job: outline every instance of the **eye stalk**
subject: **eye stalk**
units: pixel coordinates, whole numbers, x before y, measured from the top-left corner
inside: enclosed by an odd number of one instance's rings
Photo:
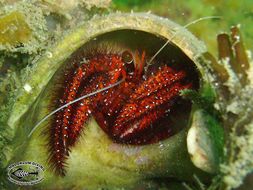
[[[124,63],[126,70],[127,74],[132,75],[134,75],[135,69],[134,59],[133,55],[129,50],[125,50],[122,54],[122,60]]]
[[[122,61],[127,64],[132,64],[134,60],[133,61],[133,56],[131,52],[128,50],[127,50],[123,52],[122,55]]]
[[[139,51],[132,52],[128,50],[127,50],[122,53],[122,60],[125,64],[125,66],[126,70],[129,75],[141,76],[143,71],[145,60],[145,58],[146,54],[144,50],[141,55],[139,52]]]

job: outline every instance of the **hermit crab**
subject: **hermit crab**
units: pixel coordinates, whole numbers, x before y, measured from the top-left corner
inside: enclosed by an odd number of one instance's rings
[[[46,167],[44,182],[37,184],[38,188],[55,189],[77,189],[81,188],[96,189],[100,188],[113,189],[121,188],[130,189],[158,189],[163,187],[170,189],[185,189],[204,184],[213,188],[231,188],[231,180],[237,179],[227,168],[240,160],[246,164],[250,164],[246,158],[240,157],[241,151],[234,152],[231,146],[237,146],[235,139],[226,137],[233,134],[250,133],[244,127],[252,128],[252,109],[245,102],[253,103],[250,94],[252,90],[252,73],[248,72],[252,67],[242,43],[238,27],[232,28],[231,43],[229,35],[221,33],[218,37],[219,61],[206,51],[205,45],[191,34],[187,29],[169,20],[147,13],[112,13],[105,16],[95,17],[70,32],[45,52],[31,67],[27,68],[22,85],[18,92],[6,125],[15,130],[14,152],[8,163],[14,163],[21,159],[35,161]]]

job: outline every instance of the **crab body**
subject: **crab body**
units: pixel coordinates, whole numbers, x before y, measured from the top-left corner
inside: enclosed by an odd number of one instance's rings
[[[182,70],[178,71],[174,69],[167,64],[162,64],[157,68],[153,67],[145,73],[144,68],[146,62],[145,51],[140,55],[137,51],[133,53],[126,51],[119,53],[114,52],[107,54],[96,51],[86,57],[84,63],[74,61],[72,69],[68,70],[65,74],[61,95],[55,106],[59,107],[80,97],[106,87],[120,80],[124,80],[121,84],[67,106],[63,109],[55,114],[54,118],[50,127],[49,143],[50,153],[50,162],[56,172],[61,175],[64,175],[65,160],[72,146],[74,146],[78,139],[82,130],[86,130],[84,129],[92,115],[103,130],[114,142],[127,144],[138,145],[148,144],[157,142],[172,135],[173,131],[168,119],[165,119],[173,107],[177,99],[180,98],[179,94],[180,90],[192,88],[192,83],[186,80],[186,72]]]

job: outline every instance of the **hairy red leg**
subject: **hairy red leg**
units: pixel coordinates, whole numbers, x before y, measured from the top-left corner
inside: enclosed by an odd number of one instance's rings
[[[139,132],[144,130],[148,127],[149,127],[151,123],[155,121],[159,117],[150,117],[155,119],[154,120],[144,119],[148,117],[149,117],[150,112],[165,104],[169,104],[171,108],[172,107],[175,100],[179,95],[179,91],[185,89],[189,88],[192,86],[190,85],[185,85],[183,86],[177,83],[172,87],[167,89],[163,89],[159,92],[144,99],[139,102],[136,103],[132,102],[128,104],[122,108],[123,111],[119,114],[118,118],[117,118],[113,127],[113,134],[117,137],[122,140],[125,140],[125,136],[130,137],[128,136],[134,135]],[[138,119],[145,115],[145,117],[142,122],[145,122],[140,125],[139,121],[140,120]],[[166,112],[164,111],[162,115]]]
[[[153,111],[155,110],[159,110],[161,106],[166,105],[164,104],[170,105],[166,108],[169,109],[173,105],[173,101],[179,96],[179,91],[185,89],[190,88],[191,84],[184,85],[179,82],[184,79],[185,75],[183,72],[175,73],[171,76],[171,71],[168,66],[164,66],[156,75],[150,77],[147,81],[143,82],[140,86],[131,97],[130,101],[123,107],[116,120],[113,126],[112,132],[116,140],[122,141],[126,141],[137,134],[141,131],[145,130],[150,127],[153,122],[154,122],[160,117],[165,114],[166,110],[162,111]],[[153,86],[155,88],[150,88]]]
[[[82,129],[85,125],[85,124],[91,115],[92,111],[92,105],[96,103],[101,97],[101,96],[102,95],[98,94],[84,99],[74,104],[75,108],[72,114],[69,135],[69,139],[68,146],[73,146],[77,140]],[[88,85],[82,89],[83,91],[80,96],[88,94],[104,87],[108,83],[105,83],[105,75],[101,75],[91,78],[89,82],[88,80]]]
[[[145,114],[145,117],[140,117],[136,118],[132,124],[124,128],[124,130],[122,130],[120,134],[119,139],[124,142],[130,142],[136,136],[142,132],[155,122],[158,119],[162,116],[163,116],[166,110],[167,109],[161,108],[157,108],[159,109],[153,110]],[[139,143],[141,143],[140,141]]]
[[[82,129],[84,124],[88,119],[92,113],[96,120],[106,122],[106,121],[99,113],[101,112],[97,111],[97,107],[98,108],[97,104],[101,103],[101,101],[105,102],[105,94],[107,98],[109,94],[113,94],[115,91],[114,87],[104,92],[99,93],[89,98],[84,99],[79,102],[71,119],[73,121],[71,126],[70,127],[70,139],[69,146],[73,146],[79,136],[80,132]],[[105,73],[99,77],[95,77],[95,79],[90,79],[93,81],[89,81],[88,84],[92,84],[87,86],[83,89],[82,95],[88,94],[95,91],[103,88],[118,81],[120,77],[121,78],[124,77],[125,73],[120,69],[116,69],[113,73],[111,70],[109,74]],[[101,125],[101,126],[103,130],[108,131],[107,127],[102,127],[105,125]],[[98,119],[101,118],[100,120]]]
[[[126,81],[120,85],[117,89],[118,90],[110,89],[108,92],[105,98],[101,100],[101,106],[99,111],[105,115],[106,116],[114,118],[118,113],[121,108],[128,100],[130,96],[134,91],[136,86],[136,83]]]
[[[141,84],[130,97],[129,101],[121,111],[121,112],[118,118],[122,118],[123,121],[119,120],[118,122],[124,122],[124,117],[138,117],[146,111],[148,111],[164,103],[171,98],[172,94],[173,93],[169,92],[174,90],[177,95],[178,91],[182,89],[176,87],[181,85],[178,84],[185,76],[185,73],[182,71],[177,73],[173,73],[171,69],[167,66],[164,66],[156,75],[152,76],[147,80],[142,83]],[[138,110],[134,107],[138,105],[143,105],[142,109],[144,110],[142,111]],[[171,85],[174,85],[174,89],[170,90]],[[137,110],[137,113],[132,112]],[[173,84],[177,82],[178,85]],[[127,120],[130,118],[126,119]]]
[[[133,56],[128,54],[132,54],[128,52],[127,53],[131,59],[134,57],[135,67],[135,71],[132,77],[130,73],[127,78],[127,73],[123,68],[122,70],[122,74],[126,80],[120,87],[117,91],[111,91],[109,92],[104,100],[103,99],[104,103],[101,104],[100,110],[95,112],[98,112],[97,117],[97,122],[101,124],[100,126],[104,129],[108,128],[102,123],[109,117],[114,119],[114,115],[118,113],[118,112],[121,108],[126,102],[129,98],[130,94],[132,94],[134,91],[136,87],[141,80],[141,78],[140,80],[142,74],[145,62],[145,55],[146,55],[145,51],[143,51],[141,57],[138,51],[136,51]],[[133,65],[129,65],[128,60],[126,60],[126,68],[124,69],[128,70],[127,66],[131,66]],[[130,63],[131,64],[134,64],[131,60]],[[131,68],[130,71],[131,73]],[[108,116],[106,117],[103,116]]]
[[[76,114],[80,116],[77,120],[73,119],[73,113],[76,108],[72,105],[70,105],[63,109],[63,110],[56,113],[50,129],[49,140],[49,148],[50,154],[49,161],[53,169],[60,175],[64,175],[65,171],[64,172],[65,159],[68,154],[69,150],[69,146],[73,145],[80,131],[80,127],[75,125],[71,125],[72,122],[84,122],[89,118],[85,115],[91,111],[88,108],[88,102],[85,102],[84,106],[78,108],[79,112]],[[94,83],[93,88],[82,90],[80,90],[81,83],[85,82],[88,78],[99,73],[110,72],[111,79],[111,83],[115,83],[122,74],[124,78],[126,74],[122,71],[123,65],[121,57],[115,54],[110,57],[106,55],[99,55],[92,59],[90,59],[88,63],[82,65],[76,69],[70,78],[69,75],[64,83],[63,95],[56,107],[59,107],[65,104],[70,102],[79,97],[82,92],[90,93],[94,91],[95,87],[97,87],[96,83],[100,85],[100,89],[106,85],[100,83],[103,83],[104,79],[101,78]]]
[[[97,120],[96,115],[96,109],[97,109],[99,105],[98,105],[101,100],[104,100],[104,96],[108,94],[108,91],[113,91],[114,93],[114,89],[113,88],[103,92],[101,92],[91,97],[87,98],[84,99],[79,102],[75,103],[76,108],[72,114],[71,121],[69,136],[70,137],[69,146],[73,146],[77,140],[85,124],[91,115],[92,114]],[[121,77],[123,77],[118,74],[118,69],[117,72],[113,73],[111,72],[110,74],[104,73],[99,76],[96,76],[88,81],[88,85],[82,89],[83,91],[81,95],[85,95],[93,92],[103,88],[112,84],[115,80]],[[118,77],[118,78],[115,78],[115,74]],[[108,129],[104,128],[102,129],[106,130]]]
[[[63,168],[65,163],[64,162],[66,156],[68,152],[67,145],[68,147],[68,131],[69,119],[71,115],[72,105],[67,106],[67,107],[60,111],[55,114],[55,119],[54,119],[52,124],[53,128],[50,128],[50,133],[49,150],[51,154],[50,153],[49,162],[53,164],[52,165],[53,169],[59,174],[61,175],[65,172]],[[56,106],[59,107],[69,102],[73,101],[76,96],[77,92],[78,87],[79,88],[82,78],[84,77],[82,68],[78,68],[75,72],[73,78],[72,76],[72,81],[65,81],[65,83],[67,82],[62,98],[59,100],[59,104]]]
[[[135,85],[134,83],[130,83],[124,82],[118,87],[110,89],[106,94],[106,96],[99,101],[99,106],[94,110],[93,115],[99,125],[107,134],[111,136],[111,129],[110,124],[115,122],[114,121],[114,120],[118,114],[119,111],[129,98],[130,94],[134,92]]]
[[[54,141],[55,139],[55,144],[59,146],[59,148],[66,150],[64,151],[60,151],[59,149],[53,152],[52,151],[53,156],[57,158],[57,160],[53,159],[54,160],[51,160],[55,169],[60,175],[64,175],[65,173],[64,167],[65,163],[65,160],[68,155],[70,146],[73,146],[76,141],[82,127],[91,115],[91,104],[94,98],[96,97],[91,97],[89,98],[84,99],[80,102],[76,102],[78,103],[73,104],[73,108],[71,111],[71,117],[68,117],[68,121],[62,127],[66,127],[68,130],[64,129],[63,128],[61,132],[59,127],[58,127],[59,132],[63,133],[63,131],[67,131],[65,135],[64,136],[66,144],[60,144],[62,139],[55,135]],[[95,79],[91,79],[91,85],[87,86],[84,90],[84,91],[82,95],[84,95],[94,91],[93,90],[99,87],[100,86],[96,84],[102,80],[103,80],[103,76],[100,76]],[[57,161],[57,163],[54,162]]]
[[[165,66],[159,71],[158,71],[156,75],[152,76],[142,83],[135,91],[130,97],[130,99],[135,100],[135,101],[141,99],[150,95],[157,92],[163,88],[167,87],[178,81],[182,80],[186,75],[187,74],[183,71],[176,72],[171,69],[170,67],[166,66]]]
[[[143,51],[141,57],[138,51],[136,51],[133,56],[134,58],[135,66],[135,70],[133,76],[129,75],[131,76],[126,77],[127,73],[123,70],[122,70],[126,80],[120,87],[117,91],[111,91],[109,92],[104,100],[103,99],[104,103],[102,103],[99,111],[97,110],[95,114],[97,115],[95,117],[101,128],[108,132],[108,119],[110,123],[114,122],[109,120],[115,117],[114,116],[118,114],[118,112],[121,108],[127,101],[129,97],[134,91],[140,80],[143,70],[145,62],[145,55],[146,55],[145,51]],[[126,64],[126,66],[130,66],[128,65]]]

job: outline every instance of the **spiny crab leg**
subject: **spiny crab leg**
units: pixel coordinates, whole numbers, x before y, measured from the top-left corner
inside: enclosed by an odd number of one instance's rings
[[[136,135],[140,132],[143,131],[152,126],[152,123],[158,119],[165,114],[166,110],[171,109],[174,104],[175,100],[179,97],[179,91],[185,89],[191,88],[191,84],[181,86],[179,83],[173,85],[173,87],[165,89],[160,90],[158,93],[148,97],[137,103],[132,102],[127,104],[122,108],[123,112],[119,115],[115,123],[113,130],[113,135],[122,142],[126,141],[127,143],[129,139]],[[144,114],[146,119],[143,119]]]
[[[48,142],[49,150],[50,154],[49,161],[55,169],[55,171],[62,175],[64,172],[63,168],[64,166],[64,160],[66,156],[68,153],[68,147],[67,149],[68,143],[68,126],[65,125],[68,124],[68,119],[70,118],[73,105],[70,105],[55,114],[55,118],[53,121],[53,126],[55,127],[50,128],[49,135],[49,144]],[[80,84],[80,82],[84,76],[83,74],[83,70],[79,67],[75,72],[75,74],[72,79],[73,80],[68,83],[67,82],[67,87],[62,97],[59,101],[59,103],[57,107],[60,107],[68,102],[69,102],[73,101],[77,93],[77,89],[79,88]]]
[[[187,74],[183,71],[175,72],[170,68],[168,67],[164,67],[162,71],[157,74],[153,77],[151,77],[140,86],[136,89],[135,93],[134,93],[129,97],[134,100],[138,100],[150,95],[150,94],[155,93],[165,87],[167,87],[176,82],[178,82],[183,79],[186,75]],[[152,88],[152,92],[151,90]]]
[[[84,99],[80,102],[74,104],[78,104],[79,106],[70,105],[55,114],[55,119],[53,120],[52,127],[49,132],[49,150],[50,154],[49,158],[49,162],[54,170],[60,175],[64,175],[65,172],[64,167],[66,158],[68,155],[70,146],[73,146],[77,139],[84,123],[87,121],[91,113],[92,107],[90,106],[91,102],[94,97],[90,98]],[[96,58],[89,60],[89,64],[84,64],[79,67],[74,73],[70,73],[71,77],[71,81],[65,80],[66,84],[64,87],[64,92],[61,98],[57,107],[61,107],[62,105],[74,100],[81,96],[92,92],[96,89],[102,88],[117,81],[120,77],[124,77],[125,73],[122,70],[123,64],[119,56],[113,56],[112,59],[108,57],[99,55]],[[83,83],[87,82],[88,76],[95,81],[90,82],[90,86],[85,86]],[[104,73],[105,77],[100,76],[96,76],[98,72],[99,73]],[[102,96],[99,94],[94,96],[97,97]],[[85,88],[78,88],[83,85]],[[113,64],[110,64],[112,60]],[[82,89],[82,92],[79,90]]]
[[[151,126],[152,122],[153,122],[165,114],[165,110],[169,109],[173,104],[174,100],[179,96],[179,91],[185,89],[191,88],[191,84],[182,85],[180,82],[185,77],[185,73],[176,73],[173,75],[178,76],[171,79],[171,69],[165,65],[158,74],[150,78],[146,81],[138,88],[136,90],[130,99],[122,109],[118,116],[112,129],[112,133],[117,140],[122,141],[128,141],[128,139],[142,131]],[[145,86],[149,86],[152,82],[154,86],[158,87],[154,89],[150,88],[145,90]],[[164,80],[160,82],[161,76],[166,75],[167,73],[167,77],[161,78]],[[141,120],[144,115],[147,115],[146,120]],[[166,105],[164,110],[160,108]],[[158,111],[152,112],[157,109]],[[137,101],[137,99],[141,99]]]
[[[78,138],[83,127],[91,115],[91,114],[96,117],[97,108],[97,104],[102,100],[104,100],[104,98],[105,94],[113,93],[116,87],[110,89],[105,92],[107,93],[99,93],[90,98],[84,99],[79,102],[79,103],[72,114],[72,122],[70,126],[69,136],[69,140],[68,145],[69,147],[73,146],[76,142]],[[113,73],[115,74],[109,73],[110,74],[104,73],[101,75],[94,78],[92,82],[89,82],[90,85],[88,85],[83,89],[83,93],[86,94],[90,93],[99,89],[101,89],[115,82],[115,80],[119,80],[119,78],[123,76],[118,74],[118,72]],[[101,128],[106,131],[107,131],[107,128]],[[114,77],[117,76],[117,78]]]

